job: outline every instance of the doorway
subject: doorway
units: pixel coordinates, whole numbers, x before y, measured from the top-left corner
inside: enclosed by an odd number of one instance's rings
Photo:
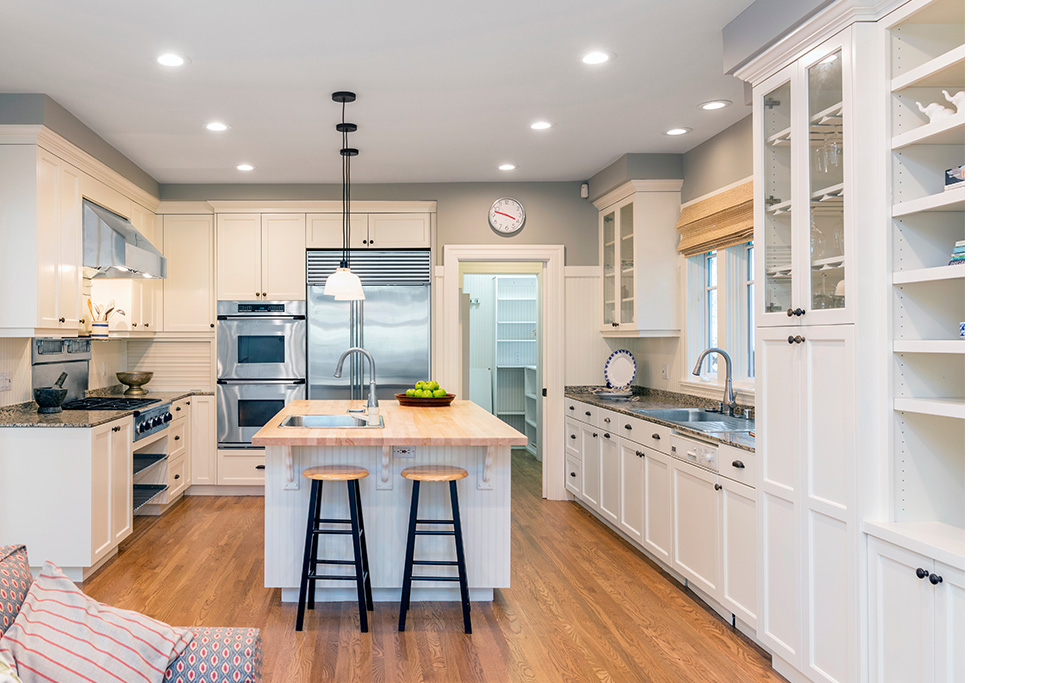
[[[461,300],[463,395],[528,437],[527,445],[513,448],[531,457],[540,464],[542,460],[541,390],[542,384],[541,311],[542,263],[467,262],[460,264],[462,292]]]

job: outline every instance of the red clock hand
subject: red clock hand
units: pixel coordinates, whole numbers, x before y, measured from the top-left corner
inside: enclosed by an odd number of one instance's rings
[[[516,220],[515,217],[497,210],[495,210],[495,213],[501,215],[505,216],[513,220]]]

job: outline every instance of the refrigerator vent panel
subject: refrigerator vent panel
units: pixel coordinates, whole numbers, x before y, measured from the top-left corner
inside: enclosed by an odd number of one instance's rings
[[[363,286],[372,285],[427,285],[431,283],[431,252],[427,250],[393,251],[366,250],[350,251],[350,270],[359,276]],[[312,286],[322,286],[327,278],[339,267],[343,252],[339,250],[307,250],[307,285]]]

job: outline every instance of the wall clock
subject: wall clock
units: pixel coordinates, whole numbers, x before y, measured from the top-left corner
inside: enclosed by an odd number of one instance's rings
[[[518,200],[504,196],[494,201],[489,210],[488,219],[491,229],[498,234],[504,236],[511,236],[519,233],[525,224],[526,217],[524,208]]]

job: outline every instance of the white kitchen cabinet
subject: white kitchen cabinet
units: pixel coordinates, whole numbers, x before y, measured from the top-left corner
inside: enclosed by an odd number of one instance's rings
[[[108,423],[92,429],[91,469],[91,555],[89,565],[94,565],[117,547],[132,531],[133,488],[131,446],[133,431],[132,418],[125,418],[112,423]]]
[[[306,298],[305,266],[306,234],[305,214],[218,214],[217,219],[217,300],[302,300]]]
[[[645,525],[643,542],[644,548],[668,565],[672,565],[673,535],[673,513],[674,497],[672,489],[673,469],[674,460],[670,457],[651,449],[645,449],[645,485],[644,490],[645,512]]]
[[[621,478],[620,439],[607,432],[602,432],[599,440],[600,452],[599,462],[601,474],[601,489],[599,511],[606,520],[616,526],[620,526],[621,498]]]
[[[633,180],[597,200],[595,204],[599,212],[599,240],[601,333],[605,336],[628,337],[655,336],[679,336],[679,268],[661,265],[675,263],[678,234],[675,228],[679,216],[681,181],[659,180]]]
[[[581,461],[582,457],[581,446],[582,445],[580,423],[573,418],[565,417],[565,488],[577,498],[581,493]]]
[[[718,475],[699,466],[676,460],[672,469],[672,481],[674,544],[672,566],[697,587],[713,596],[718,593],[719,579],[719,492]]]
[[[723,606],[753,628],[757,625],[757,546],[756,493],[753,487],[719,476],[720,491],[719,496],[719,533],[720,579],[718,597]]]
[[[265,482],[265,449],[218,449],[217,456],[217,484],[225,486],[263,486]]]
[[[363,249],[429,248],[431,244],[431,213],[381,213],[361,214],[352,212],[350,218],[350,249]],[[306,214],[306,247],[313,249],[343,249],[343,228],[342,213],[332,214]]]
[[[216,396],[192,396],[191,401],[190,418],[191,426],[191,442],[189,455],[190,481],[191,485],[217,485]]]
[[[868,537],[869,669],[871,683],[955,683],[964,681],[965,584],[963,571],[906,549],[873,537]]]
[[[315,214],[307,213],[306,218],[306,249],[343,249],[343,222],[341,213],[329,214]],[[355,249],[364,248],[367,244],[369,225],[369,215],[351,212],[350,217],[350,248]]]
[[[260,299],[262,290],[261,277],[261,214],[221,214],[216,217],[216,299],[221,300],[237,300]]]
[[[619,439],[620,466],[621,470],[619,528],[631,537],[637,543],[643,546],[646,486],[645,457],[645,449],[638,444],[626,439]]]
[[[599,441],[602,430],[594,426],[582,425],[581,430],[582,457],[581,488],[581,497],[594,509],[599,510],[601,502],[602,483],[601,474],[602,473],[600,447]]]
[[[214,221],[212,215],[165,215],[162,222],[163,252],[167,259],[167,277],[163,282],[163,331],[168,332],[211,332],[215,329],[214,244]]]

